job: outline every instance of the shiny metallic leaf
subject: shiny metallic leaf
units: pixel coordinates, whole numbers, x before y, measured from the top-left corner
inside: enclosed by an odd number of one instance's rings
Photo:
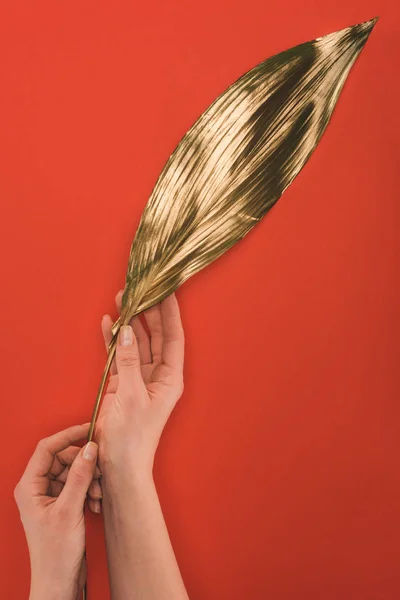
[[[183,138],[163,169],[143,213],[130,253],[121,317],[114,323],[105,376],[115,350],[116,337],[121,325],[129,322],[133,316],[159,302],[175,290],[188,278],[212,262],[248,233],[280,197],[303,167],[317,145],[329,121],[346,78],[375,24],[374,19],[299,45],[269,58],[245,74],[228,88],[204,113]]]

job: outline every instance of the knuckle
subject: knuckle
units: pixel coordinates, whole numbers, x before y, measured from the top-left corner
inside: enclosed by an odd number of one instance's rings
[[[175,393],[177,397],[178,400],[183,393],[184,389],[184,383],[183,376],[179,376],[174,379],[174,383],[173,385]]]
[[[176,398],[176,400],[180,400],[178,399],[182,396],[184,389],[184,382],[183,377],[178,377],[174,382],[173,386]]]
[[[38,451],[46,450],[48,446],[48,438],[46,437],[47,438],[43,438],[38,442],[36,447]]]
[[[71,478],[73,483],[76,487],[80,487],[85,484],[86,480],[85,474],[82,470],[78,469],[77,469],[72,473],[70,473]]]
[[[71,513],[70,506],[67,502],[61,502],[57,509],[58,517],[61,521],[68,519]]]
[[[17,505],[19,505],[21,498],[22,494],[21,491],[21,484],[22,483],[18,482],[14,489],[13,493],[15,501],[16,501]]]
[[[161,353],[155,352],[152,355],[153,363],[161,363],[162,361],[162,357]]]
[[[89,490],[89,494],[92,499],[98,499],[98,500],[102,499],[102,490],[100,486],[101,485],[97,486],[91,486],[91,488]]]
[[[119,361],[120,366],[125,367],[136,367],[140,366],[140,358],[137,352],[130,350],[129,350],[120,354]]]

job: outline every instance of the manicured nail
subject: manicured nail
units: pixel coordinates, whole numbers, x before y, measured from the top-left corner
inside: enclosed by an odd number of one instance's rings
[[[100,501],[95,501],[94,505],[94,509],[95,513],[99,514],[101,510]]]
[[[93,442],[88,442],[84,448],[83,453],[83,457],[84,459],[89,461],[93,461],[96,459],[97,455],[97,445]]]
[[[133,342],[133,333],[132,328],[128,325],[126,325],[121,327],[120,334],[120,342],[122,346],[131,346]]]

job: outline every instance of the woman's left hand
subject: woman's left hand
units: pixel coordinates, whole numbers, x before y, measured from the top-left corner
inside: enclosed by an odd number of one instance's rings
[[[97,445],[91,441],[82,448],[73,445],[87,437],[89,424],[74,426],[40,441],[23,474],[15,489],[14,494],[20,513],[28,544],[31,564],[31,585],[30,600],[76,600],[86,581],[86,568],[84,562],[85,536],[84,509],[85,500],[89,490],[99,490],[100,486],[95,480],[101,475],[96,467],[97,457]],[[98,496],[88,501],[97,513]]]

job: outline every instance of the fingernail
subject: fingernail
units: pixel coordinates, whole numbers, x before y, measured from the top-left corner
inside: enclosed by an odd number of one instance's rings
[[[100,501],[95,501],[94,508],[95,513],[99,514],[101,510]]]
[[[131,346],[133,342],[133,333],[132,328],[128,325],[126,325],[121,327],[120,334],[120,342],[122,346]]]
[[[84,459],[89,461],[93,461],[96,459],[97,455],[97,445],[93,442],[88,442],[84,448],[83,453],[83,457]]]

